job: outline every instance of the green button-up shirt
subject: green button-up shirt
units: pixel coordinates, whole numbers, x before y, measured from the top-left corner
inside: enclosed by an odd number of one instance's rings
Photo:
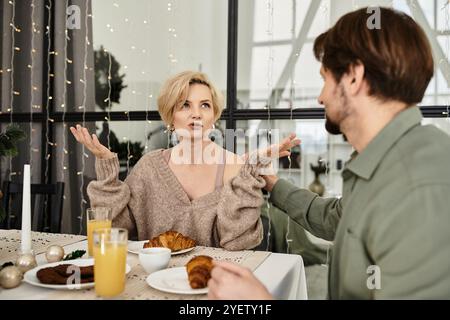
[[[411,107],[398,114],[368,145],[360,154],[354,154],[343,170],[343,194],[341,199],[319,197],[306,189],[300,189],[281,178],[275,185],[270,198],[273,204],[282,210],[314,235],[334,242],[331,255],[329,273],[329,295],[331,299],[441,298],[450,299],[450,169],[450,137],[432,125],[422,126],[420,109]]]

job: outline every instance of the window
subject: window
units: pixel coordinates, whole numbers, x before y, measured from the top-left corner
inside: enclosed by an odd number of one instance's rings
[[[44,0],[40,11],[35,9],[35,19],[41,32],[34,39],[37,51],[34,64],[44,66],[43,71],[34,73],[36,90],[30,84],[30,40],[27,26],[31,26],[30,13],[23,3],[12,0],[17,7],[15,21],[5,8],[3,16],[3,35],[11,34],[10,22],[24,30],[16,32],[15,49],[5,35],[3,42],[1,128],[15,121],[29,133],[29,122],[33,123],[30,138],[20,144],[20,154],[12,161],[1,159],[1,180],[12,178],[19,183],[24,163],[34,162],[32,182],[40,183],[64,180],[66,184],[63,232],[74,233],[84,232],[79,218],[89,204],[85,187],[95,176],[93,157],[76,143],[68,130],[69,125],[84,122],[91,130],[104,138],[106,132],[113,132],[117,139],[116,150],[121,156],[121,178],[125,176],[143,153],[167,145],[167,135],[157,112],[157,96],[163,81],[176,72],[188,69],[206,72],[226,98],[226,107],[221,120],[221,129],[242,129],[251,135],[258,134],[258,130],[280,129],[280,138],[293,131],[302,139],[301,147],[293,153],[290,166],[287,159],[281,160],[279,174],[305,189],[315,180],[311,165],[327,164],[328,172],[318,177],[325,188],[325,195],[338,196],[341,192],[340,172],[351,151],[351,147],[341,137],[329,136],[324,129],[324,111],[316,102],[323,83],[318,73],[320,65],[313,56],[312,45],[316,36],[327,29],[343,14],[363,5],[390,5],[411,15],[424,27],[432,44],[436,58],[436,75],[429,85],[421,107],[426,123],[431,123],[450,133],[447,107],[450,103],[450,68],[448,58],[450,47],[449,5],[447,0],[386,1],[348,0],[159,0],[90,0],[90,7],[81,10],[82,20],[92,27],[90,36],[92,49],[86,71],[90,82],[86,98],[78,93],[83,77],[69,69],[84,55],[84,33],[76,29],[68,31],[68,55],[66,61],[60,51],[64,46],[64,39],[50,42],[45,31],[49,17],[64,17],[65,8],[48,5],[56,1]],[[9,111],[11,53],[14,58],[14,91],[23,84],[24,89],[17,96],[13,91],[13,115]],[[71,108],[66,107],[60,97],[52,97],[52,90],[65,86],[66,99],[72,99]],[[57,80],[46,82],[47,62]],[[247,142],[237,139],[236,152],[243,153]],[[50,22],[51,37],[63,34],[65,30],[53,30],[55,22]],[[86,108],[79,108],[84,98],[90,100]],[[31,104],[29,96],[30,91],[37,91]],[[76,41],[83,46],[74,47]],[[96,64],[94,52],[99,56]],[[44,15],[37,20],[38,13]],[[65,82],[71,77],[72,83]]]
[[[220,91],[226,92],[227,17],[225,13],[228,5],[226,0],[211,1],[205,0],[176,1],[120,0],[110,1],[92,0],[94,49],[99,57],[98,69],[95,75],[107,85],[107,78],[99,75],[101,68],[107,73],[109,65],[109,55],[115,60],[119,69],[116,76],[124,75],[123,80],[125,86],[120,95],[120,103],[114,103],[110,111],[138,111],[157,110],[156,100],[161,86],[165,79],[178,72],[186,70],[195,70],[207,73]],[[104,98],[109,97],[106,89]]]

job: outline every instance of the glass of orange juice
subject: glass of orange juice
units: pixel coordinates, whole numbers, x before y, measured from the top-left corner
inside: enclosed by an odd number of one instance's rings
[[[126,229],[120,228],[106,228],[102,229],[97,229],[93,231],[94,272],[95,291],[98,296],[105,297],[113,297],[122,293],[125,287],[126,273],[126,263],[127,249],[128,233]]]
[[[100,228],[111,228],[112,222],[112,213],[111,208],[105,207],[98,207],[94,208],[87,208],[87,226],[88,248],[88,254],[91,258],[93,255],[93,238],[92,240],[93,231]]]

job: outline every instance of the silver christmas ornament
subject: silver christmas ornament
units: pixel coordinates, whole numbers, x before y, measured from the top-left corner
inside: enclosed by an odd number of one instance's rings
[[[0,272],[0,286],[6,289],[14,288],[20,285],[21,282],[23,278],[23,274],[19,269],[18,267],[14,266],[10,266],[3,268]]]
[[[17,259],[15,264],[18,269],[23,273],[24,273],[36,267],[37,263],[34,254],[30,253],[26,253],[28,254],[21,254]]]
[[[49,263],[52,262],[57,262],[62,260],[65,254],[64,250],[61,246],[57,245],[53,245],[49,247],[48,246],[46,253],[46,258]]]

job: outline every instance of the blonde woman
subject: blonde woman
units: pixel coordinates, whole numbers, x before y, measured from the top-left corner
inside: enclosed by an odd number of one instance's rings
[[[130,235],[142,240],[150,239],[168,230],[175,230],[196,240],[198,245],[221,247],[230,250],[242,250],[256,247],[263,238],[259,207],[264,203],[261,190],[265,185],[264,179],[257,173],[263,165],[259,162],[252,164],[245,162],[237,155],[227,151],[211,141],[208,135],[214,124],[220,117],[223,107],[223,98],[204,73],[185,71],[167,80],[161,90],[158,100],[158,108],[162,119],[172,133],[177,135],[179,142],[175,147],[167,150],[160,149],[148,153],[141,158],[123,182],[118,179],[119,165],[117,155],[101,144],[95,134],[90,135],[87,129],[78,125],[70,128],[77,141],[85,145],[96,157],[97,180],[90,183],[87,190],[92,206],[110,206],[113,211],[113,226],[128,228]],[[290,136],[284,144],[276,147],[281,156],[288,154],[288,149],[294,137]]]

